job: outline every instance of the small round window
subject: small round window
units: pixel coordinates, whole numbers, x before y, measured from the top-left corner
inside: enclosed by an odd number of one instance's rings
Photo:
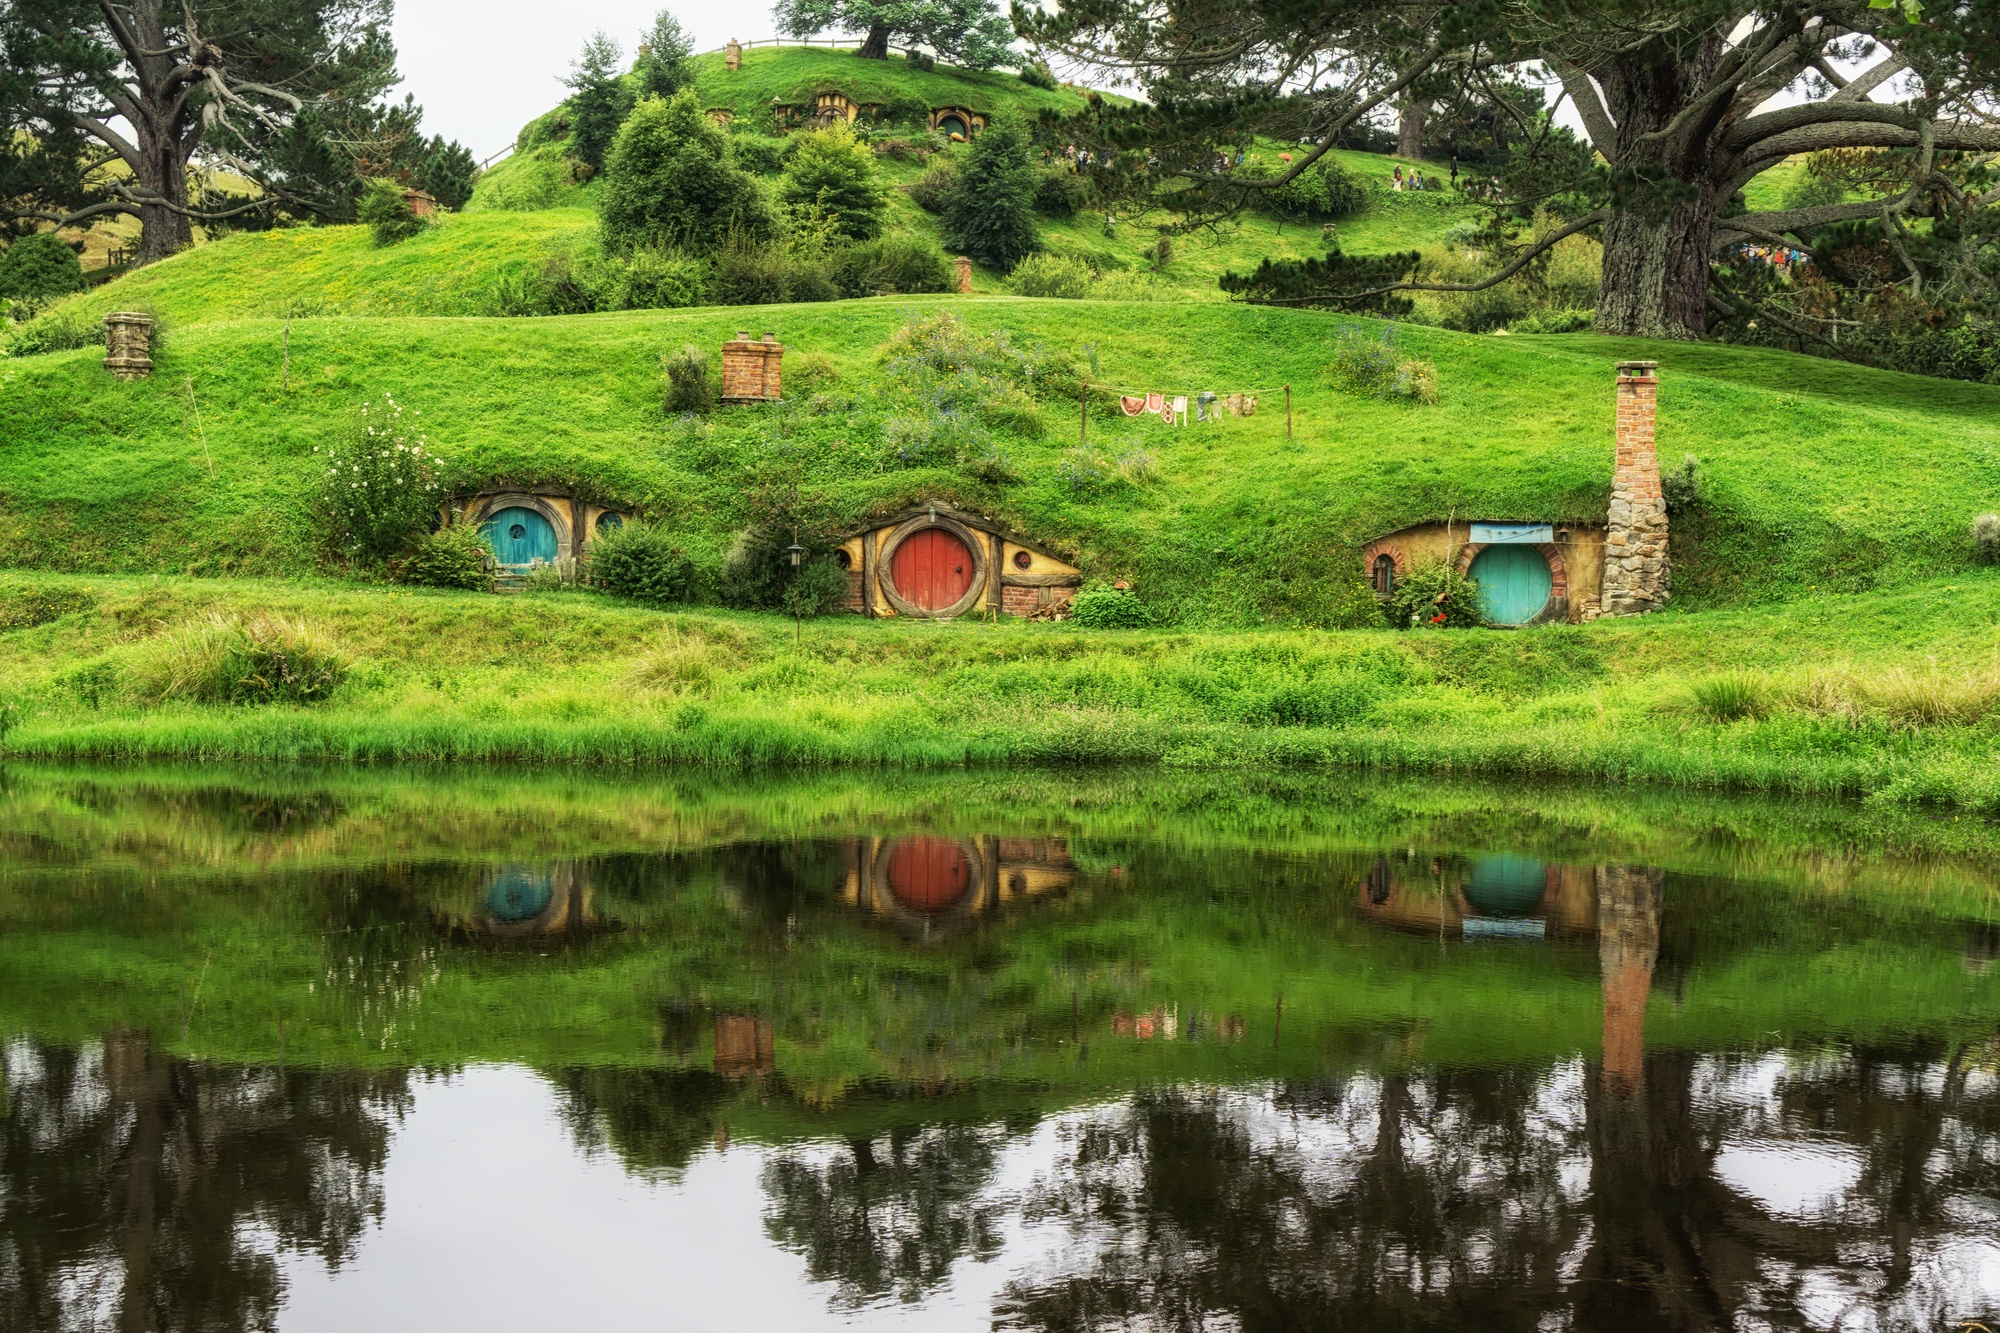
[[[852,565],[852,556],[845,548],[835,551],[835,558],[838,565],[843,569],[850,569]]]
[[[519,523],[515,523],[510,526],[508,530],[508,534],[511,540],[518,541],[523,540],[526,535],[526,531],[525,526]]]
[[[1032,554],[1025,550],[1018,550],[1013,557],[1013,562],[1018,569],[1025,570],[1029,569],[1033,562]]]
[[[600,535],[617,530],[622,527],[623,521],[622,516],[613,512],[606,512],[599,515],[595,521],[595,529]]]

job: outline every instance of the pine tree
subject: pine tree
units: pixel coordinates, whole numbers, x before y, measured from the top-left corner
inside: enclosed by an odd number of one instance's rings
[[[846,122],[837,122],[801,138],[787,170],[783,196],[786,203],[797,205],[816,205],[824,210],[841,234],[857,241],[871,238],[880,232],[880,216],[887,198],[871,153]]]
[[[670,98],[694,81],[694,73],[690,60],[693,50],[693,39],[669,10],[660,10],[641,45],[636,71],[639,77],[641,96]]]
[[[944,220],[948,246],[986,265],[1009,271],[1041,245],[1032,214],[1037,177],[1024,130],[1010,119],[997,120],[974,140],[956,187],[946,204]]]
[[[570,112],[573,156],[594,171],[602,168],[613,141],[632,108],[632,98],[621,81],[622,51],[615,40],[600,30],[586,44],[564,83],[574,91],[567,104]]]
[[[729,164],[724,135],[701,111],[691,90],[668,100],[649,98],[641,101],[620,130],[606,160],[599,205],[604,245],[617,254],[643,246],[684,245],[712,249],[733,231],[753,238],[769,234],[771,222],[761,193],[752,177]]]

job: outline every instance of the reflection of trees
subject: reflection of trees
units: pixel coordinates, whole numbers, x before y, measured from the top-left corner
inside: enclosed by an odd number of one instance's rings
[[[236,1329],[272,1326],[282,1295],[275,1251],[292,1247],[338,1266],[382,1210],[379,1174],[387,1149],[390,1120],[407,1108],[408,1096],[403,1075],[266,1070],[200,1065],[156,1052],[143,1034],[117,1033],[97,1052],[18,1044],[7,1054],[9,1105],[0,1136],[0,1326],[51,1330],[94,1322],[93,1308],[121,1330]]]
[[[734,1092],[729,1080],[705,1070],[588,1067],[564,1070],[552,1076],[558,1099],[558,1110],[580,1147],[589,1152],[610,1150],[630,1169],[643,1172],[679,1172],[715,1135],[721,1123],[720,1108]]]
[[[921,1129],[897,1129],[881,1139],[852,1141],[822,1165],[792,1154],[776,1158],[764,1170],[763,1183],[769,1202],[765,1228],[774,1241],[803,1255],[812,1279],[839,1284],[840,1298],[855,1303],[894,1291],[904,1300],[916,1300],[947,1277],[953,1263],[963,1256],[986,1258],[999,1252],[1001,1201],[979,1198],[994,1167],[995,1145],[988,1132],[964,1126],[942,1125]]]

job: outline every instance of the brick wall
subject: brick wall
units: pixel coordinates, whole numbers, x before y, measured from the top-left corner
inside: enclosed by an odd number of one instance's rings
[[[1600,613],[1608,616],[1644,614],[1664,604],[1669,596],[1671,570],[1668,547],[1668,521],[1661,487],[1655,437],[1657,382],[1655,362],[1624,362],[1618,366],[1615,465],[1607,534]]]

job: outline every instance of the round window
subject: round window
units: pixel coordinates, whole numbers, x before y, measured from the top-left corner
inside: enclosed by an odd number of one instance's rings
[[[852,556],[845,548],[835,551],[835,558],[838,565],[843,569],[850,569],[852,565]]]
[[[523,540],[526,535],[526,529],[524,525],[517,523],[510,526],[509,531],[509,536],[512,540],[517,541]]]
[[[623,524],[622,516],[614,512],[607,512],[599,515],[595,521],[595,531],[601,535],[609,533],[620,529]]]
[[[1013,557],[1013,562],[1018,569],[1026,570],[1031,567],[1033,560],[1031,553],[1025,550],[1018,550]]]

